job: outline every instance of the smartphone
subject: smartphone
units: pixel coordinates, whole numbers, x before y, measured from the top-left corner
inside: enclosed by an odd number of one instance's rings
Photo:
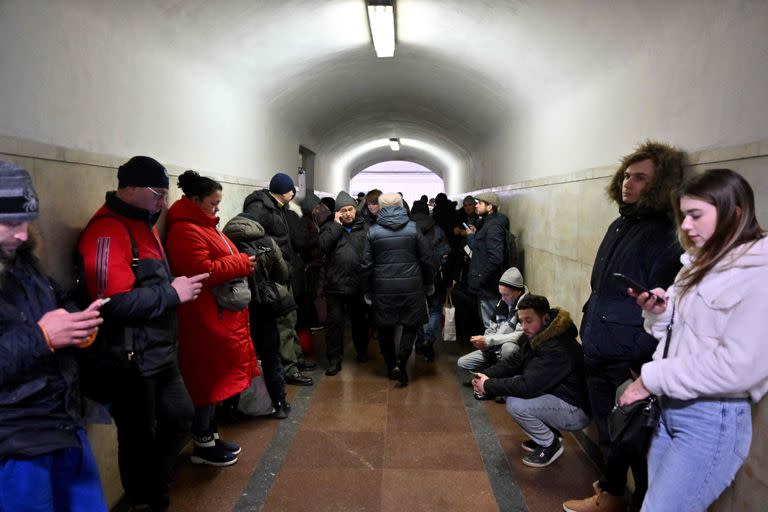
[[[471,374],[473,378],[478,378],[480,377],[480,373],[474,371],[470,371],[470,375]]]
[[[633,289],[637,294],[648,293],[655,298],[655,302],[660,303],[664,302],[663,299],[652,294],[648,288],[642,285],[633,279],[623,274],[619,273],[613,273],[612,276],[614,279],[622,283],[625,287]]]
[[[465,230],[469,230],[469,226],[465,223],[467,222],[463,222],[462,224]]]

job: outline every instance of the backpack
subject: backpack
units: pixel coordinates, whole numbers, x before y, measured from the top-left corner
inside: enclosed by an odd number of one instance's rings
[[[519,268],[519,260],[516,239],[515,235],[507,230],[505,233],[504,254],[506,269],[513,267]]]
[[[264,305],[277,303],[279,299],[277,287],[277,283],[269,277],[267,267],[270,263],[268,253],[272,252],[272,247],[260,244],[259,242],[258,247],[255,251],[247,251],[248,254],[255,255],[257,259],[256,271],[251,275],[252,293],[251,301],[256,304]]]

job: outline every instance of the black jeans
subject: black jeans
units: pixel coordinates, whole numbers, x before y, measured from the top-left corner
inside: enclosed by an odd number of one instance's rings
[[[343,360],[344,346],[344,330],[348,316],[350,320],[352,329],[352,340],[358,355],[367,354],[368,340],[367,308],[362,296],[327,293],[326,299],[328,319],[326,333],[326,352],[329,364]]]
[[[413,349],[415,340],[419,326],[411,326],[403,325],[399,348],[396,355],[395,348],[395,335],[396,325],[379,326],[379,337],[381,352],[387,366],[388,371],[392,371],[395,366],[399,364],[405,364]]]
[[[273,404],[277,408],[278,404],[285,402],[285,375],[280,353],[280,336],[274,316],[269,306],[252,305],[250,310],[251,316],[250,322],[252,338],[256,353],[261,362],[261,368],[267,390]]]
[[[615,394],[618,386],[631,377],[631,362],[608,362],[601,364],[587,363],[586,368],[588,389],[593,418],[598,429],[599,441],[603,457],[603,476],[600,481],[601,489],[615,496],[624,496],[627,480],[627,471],[631,466],[636,490],[632,502],[641,503],[648,486],[646,454],[636,450],[632,451],[615,444],[611,443],[608,428],[608,418],[616,400]]]
[[[162,510],[168,507],[170,482],[177,456],[188,440],[194,410],[192,403],[177,366],[173,366],[151,376],[141,376],[135,368],[121,370],[113,374],[114,394],[111,412],[117,428],[118,450],[118,461],[121,479],[128,501],[133,504],[147,504]]]

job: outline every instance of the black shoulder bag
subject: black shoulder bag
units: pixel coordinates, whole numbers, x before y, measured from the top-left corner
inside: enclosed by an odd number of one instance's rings
[[[623,407],[618,406],[619,398],[628,386],[632,383],[634,379],[628,379],[617,388],[616,395],[616,403],[609,416],[608,426],[611,442],[625,447],[627,451],[635,451],[639,453],[645,453],[649,445],[651,437],[658,424],[660,416],[660,408],[657,397],[653,395]],[[675,313],[674,302],[672,316],[667,328],[663,359],[667,357]]]

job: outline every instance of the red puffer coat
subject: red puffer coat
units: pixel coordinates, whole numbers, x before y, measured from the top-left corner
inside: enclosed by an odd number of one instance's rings
[[[258,371],[255,352],[250,336],[248,308],[238,311],[230,311],[219,307],[211,290],[212,287],[234,278],[247,276],[251,273],[248,255],[239,253],[234,244],[216,229],[219,219],[206,213],[185,196],[172,205],[167,214],[167,228],[166,251],[173,276],[189,276],[210,271],[199,298],[178,306],[179,361],[183,378],[195,406],[209,405],[223,400],[244,390]],[[234,253],[230,254],[227,243]]]

